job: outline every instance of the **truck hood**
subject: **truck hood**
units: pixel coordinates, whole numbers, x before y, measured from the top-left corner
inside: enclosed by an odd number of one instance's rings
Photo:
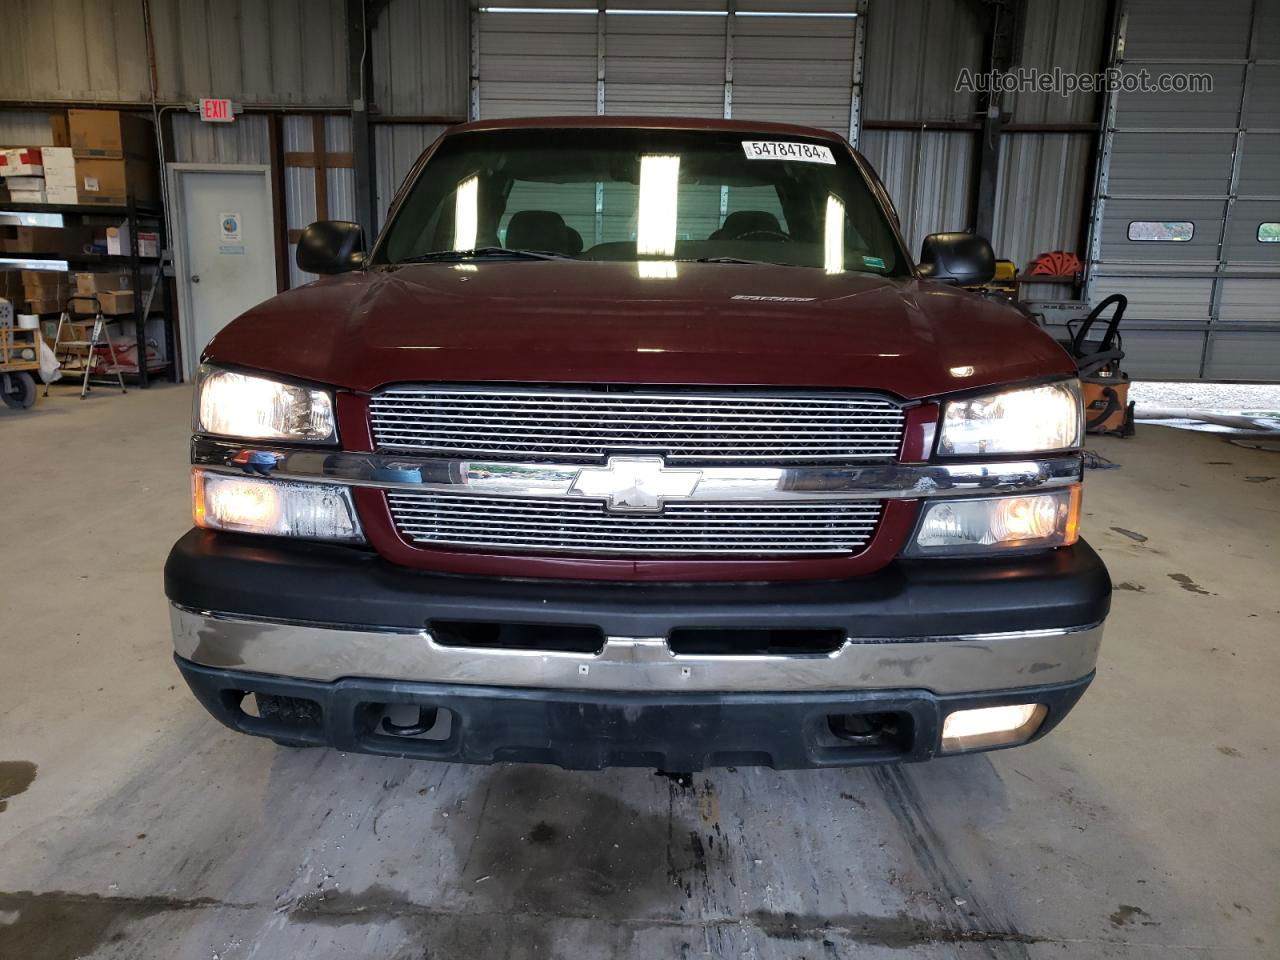
[[[819,269],[715,263],[646,264],[563,260],[428,264],[330,277],[272,298],[233,321],[208,344],[206,362],[240,365],[358,391],[369,391],[394,382],[495,382],[744,385],[873,389],[910,399],[1075,372],[1070,358],[1051,338],[1011,308],[941,284],[857,274],[827,274]]]

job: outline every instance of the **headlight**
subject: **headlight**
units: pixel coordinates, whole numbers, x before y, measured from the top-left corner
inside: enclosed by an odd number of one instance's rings
[[[199,433],[245,439],[262,439],[316,442],[336,442],[337,436],[332,397],[327,391],[277,381],[262,377],[202,365],[197,373],[194,415],[194,430]]]
[[[212,529],[332,541],[362,543],[364,539],[347,486],[267,480],[212,473],[198,470],[193,473],[193,513],[196,526]]]
[[[965,555],[990,555],[1009,550],[1066,546],[1076,542],[1079,533],[1080,487],[1076,485],[1066,489],[1045,493],[977,499],[927,500],[913,539],[903,553],[907,556]]]
[[[949,401],[944,406],[938,452],[945,455],[1023,454],[1072,448],[1081,442],[1083,423],[1083,408],[1079,381],[1074,379],[1041,386],[1016,389],[970,399]]]

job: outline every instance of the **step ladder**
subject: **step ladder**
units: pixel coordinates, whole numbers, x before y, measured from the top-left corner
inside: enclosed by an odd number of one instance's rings
[[[103,314],[97,297],[92,295],[78,295],[72,299],[92,300],[97,307],[92,334],[88,340],[73,339],[61,340],[64,329],[88,325],[70,318],[70,300],[61,314],[53,348],[56,359],[58,355],[59,345],[86,350],[84,376],[80,396],[82,400],[91,389],[91,375],[94,357],[99,349],[105,347],[111,359],[110,367],[115,373],[121,392],[127,392],[123,379],[122,369],[107,324],[115,319],[108,320]],[[144,320],[150,316],[151,307],[170,260],[167,250],[157,264],[151,276],[151,282],[143,299],[140,316]],[[146,343],[138,343],[136,350],[139,364],[145,363]],[[49,384],[45,384],[44,396],[48,395]]]
[[[83,376],[80,399],[84,398],[91,389],[90,380],[96,358],[104,347],[110,359],[107,372],[114,372],[121,392],[126,393],[121,364],[98,298],[92,295],[80,295],[73,299],[82,300],[92,300],[95,306],[92,331],[88,339],[63,339],[63,333],[87,324],[71,319],[71,300],[66,303],[60,316],[53,346],[55,357],[61,358],[60,349],[66,348],[85,351],[83,358]],[[50,384],[45,384],[44,396],[48,395]],[[149,296],[147,302],[148,309],[151,301]]]

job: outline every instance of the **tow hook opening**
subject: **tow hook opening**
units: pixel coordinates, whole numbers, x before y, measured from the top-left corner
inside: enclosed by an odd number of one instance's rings
[[[236,726],[243,731],[283,741],[319,744],[324,725],[322,706],[317,702],[307,698],[268,694],[239,689],[224,689],[220,695],[235,720]]]
[[[452,712],[448,708],[427,704],[401,703],[365,703],[360,706],[364,717],[364,726],[367,734],[381,740],[393,739],[400,740],[408,739],[443,742],[450,739],[455,725]]]
[[[912,717],[906,712],[869,712],[865,713],[833,714],[827,716],[828,727],[832,735],[843,743],[868,750],[905,754],[910,750],[913,734]]]

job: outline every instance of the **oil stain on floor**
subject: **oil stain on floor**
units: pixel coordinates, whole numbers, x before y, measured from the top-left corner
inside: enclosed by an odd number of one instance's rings
[[[36,764],[26,761],[0,761],[0,812],[7,810],[7,800],[26,791],[34,781],[36,777],[37,768]]]

